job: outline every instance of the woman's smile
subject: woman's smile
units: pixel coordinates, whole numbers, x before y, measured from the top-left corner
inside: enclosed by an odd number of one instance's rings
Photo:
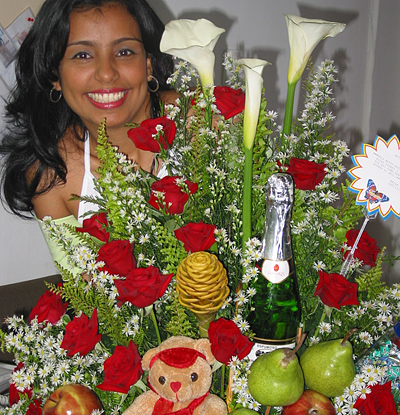
[[[123,104],[127,96],[128,92],[127,90],[111,90],[113,91],[101,92],[103,91],[89,92],[87,95],[90,101],[98,108],[106,109],[111,108],[116,108]]]

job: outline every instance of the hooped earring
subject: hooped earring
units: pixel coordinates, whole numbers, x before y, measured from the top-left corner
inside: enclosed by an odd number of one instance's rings
[[[59,91],[56,90],[55,87],[53,87],[50,92],[49,96],[49,100],[53,103],[57,103],[61,100],[62,96],[62,92],[61,90]],[[54,97],[54,92],[57,92],[58,94],[57,98]]]
[[[153,93],[157,92],[159,89],[159,82],[156,77],[155,77],[152,75],[150,75],[151,80],[152,81],[148,82],[148,90]],[[153,80],[156,84],[156,87],[155,88],[151,88],[150,86],[150,82],[152,82]]]

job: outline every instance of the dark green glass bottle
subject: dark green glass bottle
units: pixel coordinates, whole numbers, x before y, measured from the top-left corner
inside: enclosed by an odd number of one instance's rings
[[[290,224],[293,201],[293,180],[291,176],[285,173],[276,173],[269,178],[266,188],[266,196],[267,208],[264,235],[262,241],[262,260],[257,264],[260,272],[254,285],[256,293],[252,300],[253,311],[249,314],[248,321],[252,330],[256,334],[254,340],[255,344],[250,357],[254,358],[265,352],[271,351],[279,347],[294,347],[298,330],[301,320],[300,299],[292,250]]]

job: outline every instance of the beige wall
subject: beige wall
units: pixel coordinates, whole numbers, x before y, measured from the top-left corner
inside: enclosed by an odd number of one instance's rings
[[[0,23],[4,26],[2,27],[7,27],[20,13],[28,7],[30,7],[35,15],[43,2],[43,0],[0,0]]]

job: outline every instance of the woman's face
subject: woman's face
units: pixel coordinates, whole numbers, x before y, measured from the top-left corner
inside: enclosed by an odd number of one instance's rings
[[[107,129],[118,128],[129,122],[140,122],[149,117],[150,113],[150,97],[147,83],[152,72],[150,58],[146,56],[138,24],[122,5],[114,3],[98,9],[93,9],[86,11],[74,11],[70,17],[70,31],[67,48],[59,67],[59,81],[55,85],[56,89],[61,90],[64,98],[73,111],[78,114],[89,131],[96,131],[102,120],[106,117]]]

